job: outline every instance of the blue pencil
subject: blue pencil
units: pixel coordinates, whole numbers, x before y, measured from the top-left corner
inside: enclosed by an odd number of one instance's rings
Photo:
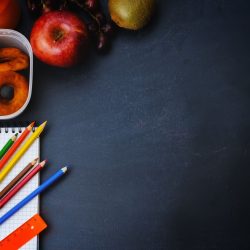
[[[42,192],[48,187],[52,184],[63,175],[66,173],[67,169],[67,167],[63,167],[63,168],[59,170],[47,180],[36,189],[32,192],[25,198],[21,201],[4,215],[0,218],[0,225],[2,224],[9,218],[14,214],[20,209],[24,206],[36,196],[40,194]]]

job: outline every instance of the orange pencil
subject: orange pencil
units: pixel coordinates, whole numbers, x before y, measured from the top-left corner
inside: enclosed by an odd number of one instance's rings
[[[34,122],[33,122],[27,127],[26,128],[21,135],[15,142],[12,146],[7,152],[4,156],[0,161],[0,170],[1,170],[10,158],[15,152],[18,148],[28,135],[32,129],[34,125]]]

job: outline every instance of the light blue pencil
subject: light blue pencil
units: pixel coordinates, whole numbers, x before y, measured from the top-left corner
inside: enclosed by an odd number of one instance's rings
[[[64,167],[59,170],[47,180],[36,189],[32,192],[25,198],[21,201],[4,215],[0,218],[0,225],[2,224],[9,218],[13,215],[20,209],[24,206],[36,196],[40,194],[42,192],[48,187],[52,184],[63,175],[66,173],[67,169],[67,167]]]

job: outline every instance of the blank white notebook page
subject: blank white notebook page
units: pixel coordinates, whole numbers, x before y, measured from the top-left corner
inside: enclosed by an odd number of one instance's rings
[[[36,197],[16,213],[1,225],[0,226],[0,240],[4,239],[8,235],[20,226],[34,215],[39,212],[39,198],[37,195]],[[39,141],[38,137],[31,146],[21,158],[0,184],[0,191],[26,166],[36,158],[40,156]],[[39,183],[39,174],[37,174],[0,210],[0,217],[12,208],[30,193],[38,187]],[[12,132],[12,128],[9,128],[7,134],[2,128],[0,135],[0,150],[5,144],[15,133]],[[35,237],[21,248],[23,250],[34,250],[38,249],[38,237]],[[30,132],[23,144],[27,139],[33,132]],[[19,129],[15,128],[16,133]],[[25,127],[20,130],[24,131]],[[22,145],[18,148],[20,149]],[[17,134],[20,136],[20,133]]]

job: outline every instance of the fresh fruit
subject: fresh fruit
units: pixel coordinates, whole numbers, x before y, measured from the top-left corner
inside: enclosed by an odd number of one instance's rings
[[[119,26],[123,28],[129,29],[136,30],[143,28],[149,21],[151,18],[154,8],[155,4],[155,0],[109,0],[109,10],[112,20]]]
[[[97,9],[98,5],[98,1],[96,0],[86,0],[85,3],[86,8],[87,8],[91,11],[95,11]]]
[[[42,61],[50,65],[61,67],[69,67],[74,65],[78,63],[83,56],[87,49],[88,43],[88,35],[87,28],[85,24],[79,17],[72,13],[68,11],[51,11],[41,16],[35,23],[32,29],[31,34],[30,40],[33,50],[34,54]]]
[[[18,0],[1,0],[0,3],[0,28],[5,28],[12,29],[16,28],[17,25],[19,21],[21,12],[20,9],[20,7],[17,1]]]
[[[64,10],[68,8],[68,0],[27,0],[27,6],[32,15],[36,17],[37,16],[39,16],[47,12],[54,10]]]
[[[79,14],[83,13],[84,18],[88,21],[87,29],[88,29],[91,39],[98,50],[102,51],[109,47],[111,43],[111,37],[114,32],[113,26],[110,19],[109,21],[105,15],[99,0],[26,0],[28,8],[31,14],[35,17],[40,16],[50,11],[59,10],[69,10],[75,12],[75,11]]]
[[[106,47],[108,42],[107,41],[107,36],[102,32],[100,32],[99,35],[97,45],[98,50],[102,50]]]
[[[89,24],[88,25],[88,29],[92,39],[96,45],[96,48],[100,51],[102,51],[108,48],[111,43],[111,39],[110,39],[113,33],[113,27],[110,19],[108,21],[104,13],[98,0],[67,0],[77,7],[82,10],[86,12],[91,20]]]

